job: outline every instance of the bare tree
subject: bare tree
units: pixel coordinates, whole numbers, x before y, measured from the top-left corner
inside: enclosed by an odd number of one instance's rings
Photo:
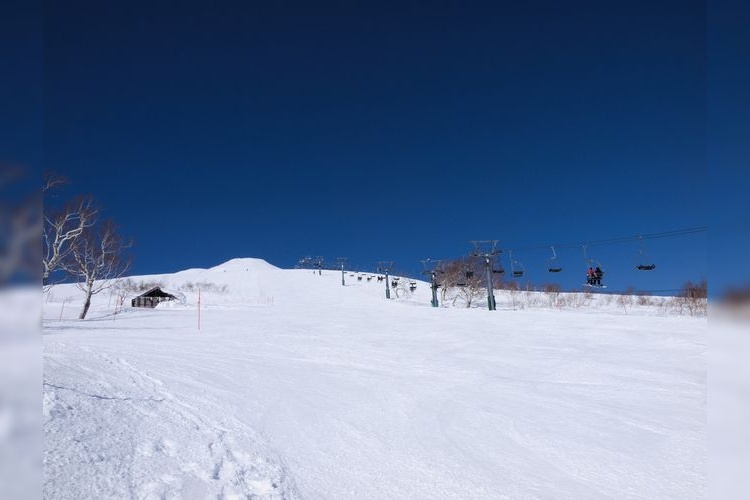
[[[14,192],[20,195],[19,190],[23,192],[24,186],[23,181],[26,176],[26,169],[11,165],[1,164],[0,169],[0,192],[3,196],[0,202],[0,284],[4,284],[8,280],[20,278],[25,279],[32,277],[38,278],[38,260],[40,244],[41,208],[41,201],[37,191],[29,195],[13,196]]]
[[[698,283],[694,283],[691,281],[687,281],[683,286],[679,297],[678,298],[681,306],[683,306],[687,308],[691,316],[707,316],[708,304],[707,298],[708,286],[705,278]]]
[[[484,289],[485,285],[484,278],[483,265],[480,259],[473,256],[466,258],[443,262],[442,271],[440,282],[442,288],[442,300],[444,301],[449,290],[454,291],[453,300],[453,306],[459,301],[463,302],[466,307],[470,308],[475,299],[483,297],[485,294]]]
[[[560,296],[562,289],[560,285],[556,283],[550,283],[542,285],[542,290],[547,298],[549,302],[550,308],[561,307]]]
[[[470,308],[475,300],[486,296],[484,275],[479,258],[472,256],[467,260],[462,279],[458,284],[458,290],[456,298],[464,303],[466,308]]]
[[[732,307],[739,307],[750,303],[750,284],[747,284],[742,287],[733,287],[726,291],[721,298],[722,302]]]
[[[455,265],[455,261],[445,260],[440,263],[439,267],[437,270],[436,280],[440,290],[440,302],[445,306],[447,295],[455,284],[458,278],[456,275],[458,269]]]
[[[85,300],[79,319],[84,319],[90,307],[92,296],[114,285],[117,279],[123,276],[129,268],[129,262],[123,259],[124,251],[131,245],[123,240],[113,222],[108,220],[102,224],[85,231],[75,239],[71,247],[71,258],[66,266],[68,271],[79,279],[78,286],[85,292]]]
[[[74,245],[97,221],[98,211],[92,199],[88,198],[81,198],[68,204],[59,211],[49,212],[45,211],[42,232],[42,262],[43,266],[42,283],[45,288],[51,287],[50,278],[56,271],[63,270],[72,253]],[[51,185],[45,182],[45,190],[49,189]]]
[[[617,301],[618,305],[622,306],[624,310],[625,314],[628,314],[628,307],[632,308],[635,300],[635,296],[636,292],[634,287],[629,286],[624,292],[618,296]]]

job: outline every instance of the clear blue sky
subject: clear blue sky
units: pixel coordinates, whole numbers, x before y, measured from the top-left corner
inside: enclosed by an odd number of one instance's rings
[[[265,2],[174,3],[48,2],[44,19],[44,165],[71,178],[75,191],[93,194],[136,242],[134,273],[142,274],[211,266],[234,257],[256,256],[286,268],[303,256],[346,257],[359,268],[370,269],[377,260],[392,259],[402,272],[417,273],[422,259],[460,256],[470,250],[471,239],[497,239],[501,248],[521,248],[589,241],[708,225],[707,176],[707,4],[680,0],[650,2],[336,2]],[[647,249],[660,268],[653,274],[633,271],[634,243],[590,248],[588,252],[605,266],[611,288],[670,289],[708,276],[707,234],[649,241]],[[553,277],[546,272],[547,249],[517,253],[533,283],[557,281],[567,288],[579,285],[586,267],[581,248],[558,251],[566,271]]]

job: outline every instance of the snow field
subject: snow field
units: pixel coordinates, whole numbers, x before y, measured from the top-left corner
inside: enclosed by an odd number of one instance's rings
[[[197,331],[196,293],[185,291],[186,304],[139,311],[126,307],[115,317],[104,293],[95,299],[90,320],[76,322],[77,306],[59,322],[61,300],[76,301],[76,291],[59,285],[44,307],[44,497],[58,498],[703,498],[706,490],[706,318],[662,315],[658,308],[633,308],[628,314],[616,304],[562,310],[543,308],[491,311],[429,307],[430,290],[422,281],[413,297],[385,301],[382,283],[357,281],[347,276],[348,287],[340,286],[340,272],[282,271],[256,259],[237,259],[208,270],[194,270],[158,277],[166,288],[184,288],[186,283],[213,283],[215,292],[202,292],[201,331]]]

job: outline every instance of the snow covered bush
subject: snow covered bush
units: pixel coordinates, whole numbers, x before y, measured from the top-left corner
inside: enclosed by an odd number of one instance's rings
[[[542,290],[547,298],[549,305],[549,307],[553,308],[562,306],[560,303],[561,285],[554,283],[542,285]]]

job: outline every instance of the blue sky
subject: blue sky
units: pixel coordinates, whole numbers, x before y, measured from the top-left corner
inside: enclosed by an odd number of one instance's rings
[[[546,273],[547,245],[576,243],[707,225],[707,4],[699,2],[532,2],[347,4],[298,2],[196,4],[49,2],[44,15],[44,166],[69,176],[76,191],[93,194],[136,242],[134,272],[146,274],[212,266],[233,257],[254,256],[288,268],[304,255],[345,256],[358,268],[371,269],[378,260],[394,260],[402,273],[417,273],[420,259],[456,257],[470,251],[472,239],[497,239],[501,248],[546,247],[516,254],[534,283],[557,281],[567,288],[581,284],[586,265],[580,247],[557,251],[566,271],[553,277]],[[707,234],[647,241],[647,249],[660,268],[653,274],[633,271],[636,242],[588,249],[606,267],[611,288],[671,289],[708,275]]]
[[[750,161],[750,98],[750,40],[747,36],[747,20],[750,9],[746,2],[732,1],[710,2],[708,10],[708,49],[710,55],[707,74],[710,82],[708,94],[708,184],[712,199],[710,210],[709,279],[710,289],[720,290],[728,286],[750,285],[750,269],[747,264],[747,257],[750,253],[750,177],[747,172]]]

